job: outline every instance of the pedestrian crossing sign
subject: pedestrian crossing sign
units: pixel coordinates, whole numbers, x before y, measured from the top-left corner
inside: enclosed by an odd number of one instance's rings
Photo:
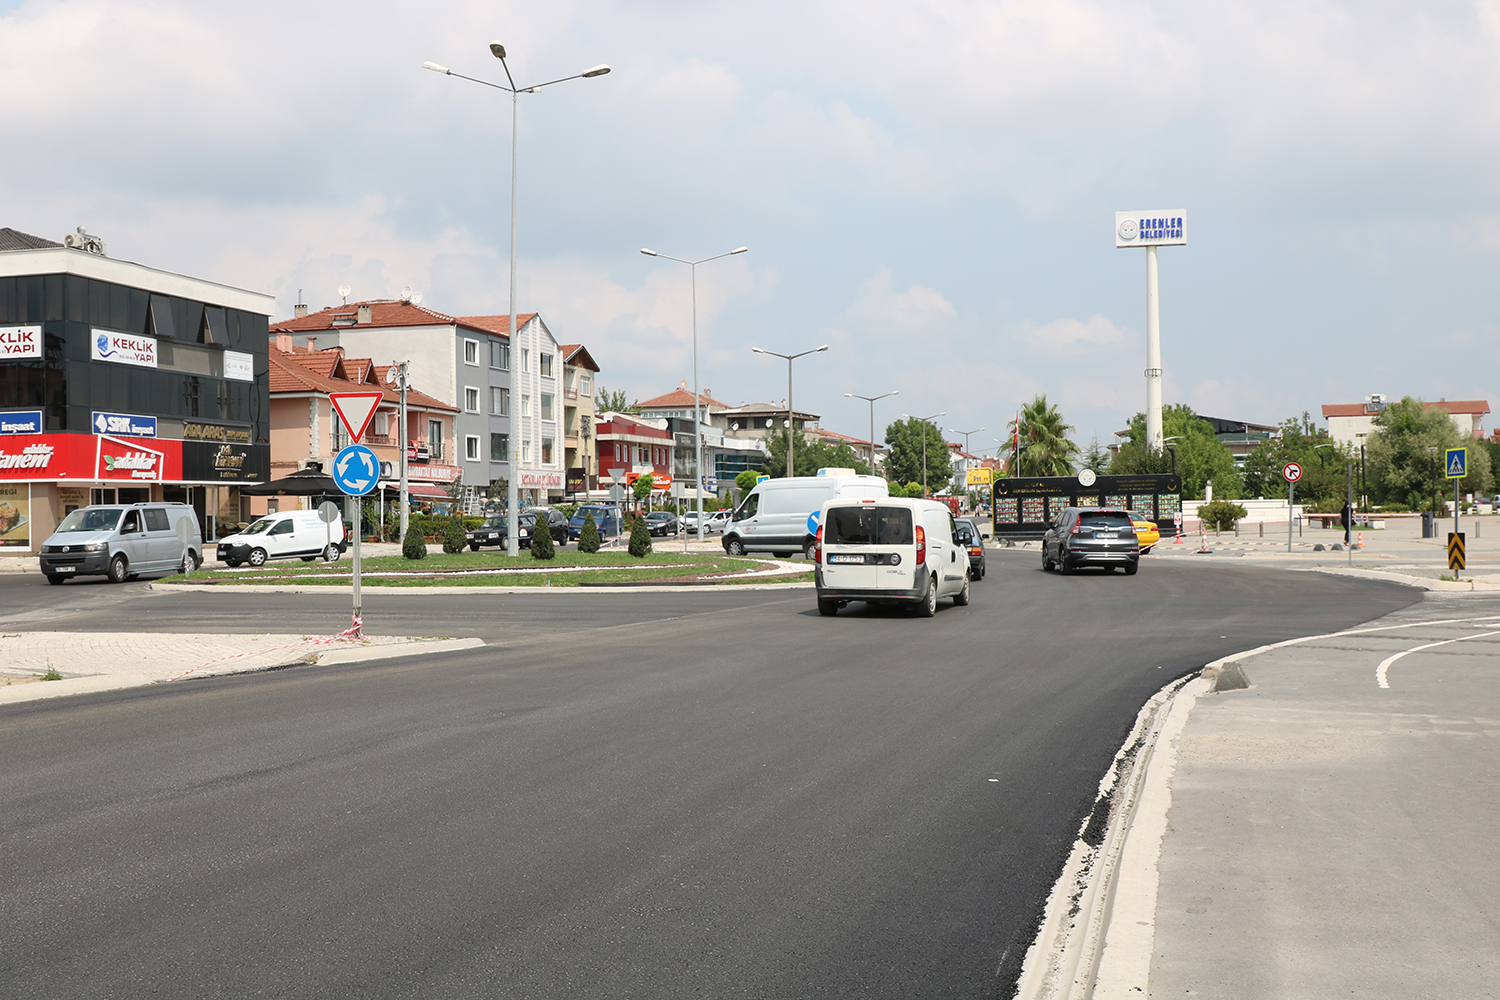
[[[1445,478],[1462,478],[1466,476],[1466,448],[1452,448],[1445,451]]]

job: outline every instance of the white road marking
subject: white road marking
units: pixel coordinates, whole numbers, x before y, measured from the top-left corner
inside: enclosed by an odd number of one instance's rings
[[[1388,657],[1379,664],[1376,671],[1376,675],[1379,687],[1385,689],[1389,688],[1387,672],[1390,665],[1409,654],[1452,643],[1496,635],[1500,635],[1500,631],[1491,631],[1434,642],[1420,645]]]

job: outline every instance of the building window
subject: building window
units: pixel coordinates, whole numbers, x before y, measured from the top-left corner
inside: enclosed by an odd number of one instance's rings
[[[509,389],[501,387],[490,387],[490,411],[491,415],[505,416],[509,415]]]
[[[428,419],[429,460],[436,461],[443,459],[443,425],[441,421]]]
[[[581,379],[581,384],[580,391],[583,396],[591,396],[591,377],[585,373]]]
[[[510,365],[510,348],[508,343],[492,340],[490,344],[490,367],[503,370],[508,370]]]
[[[531,463],[531,441],[527,439],[522,442],[522,463]]]
[[[543,465],[552,465],[554,461],[553,455],[554,451],[554,439],[550,437],[544,437],[541,442],[542,458],[541,460]]]
[[[465,457],[467,461],[478,461],[480,457],[480,438],[476,435],[465,435]]]
[[[548,377],[553,377],[553,355],[546,352],[539,353],[540,376]]]
[[[466,411],[475,413],[479,413],[480,401],[480,390],[476,387],[465,387],[464,392],[464,403]]]
[[[528,418],[531,414],[531,396],[528,394],[523,394],[522,399],[521,415]]]
[[[466,364],[478,366],[479,362],[479,342],[465,339],[463,343],[464,361]]]
[[[490,433],[490,461],[495,462],[509,462],[509,434]]]
[[[331,433],[332,449],[331,453],[336,454],[344,448],[352,444],[348,433],[341,420],[337,418],[337,414],[332,414],[333,418]]]
[[[526,348],[521,348],[521,371],[524,373],[530,373],[530,349]]]
[[[541,393],[541,414],[540,416],[542,420],[554,420],[554,398],[553,394],[547,393]]]

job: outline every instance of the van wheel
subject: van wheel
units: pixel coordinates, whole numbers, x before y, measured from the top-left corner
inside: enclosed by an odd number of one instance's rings
[[[919,606],[919,614],[923,617],[933,617],[936,611],[938,586],[936,576],[932,575],[929,580],[927,591]]]
[[[340,558],[341,550],[336,544],[329,543],[325,548],[322,555],[325,562],[335,562]]]
[[[833,617],[837,614],[838,606],[837,601],[818,599],[817,604],[818,610],[820,615],[826,617]],[[56,582],[61,582],[61,578],[56,578]]]
[[[200,553],[189,549],[189,554],[192,560],[192,566],[193,570],[201,569],[204,561],[204,556]]]
[[[970,578],[965,575],[962,587],[959,593],[954,595],[953,602],[955,607],[967,606],[970,602]]]
[[[809,561],[816,561],[817,553],[816,542],[808,542],[803,551],[804,557]]]
[[[125,582],[129,575],[127,561],[124,554],[114,556],[109,564],[107,575],[109,582],[117,584]]]
[[[46,575],[47,582],[52,585],[60,585],[64,583],[66,578],[59,575]]]
[[[247,562],[253,567],[259,567],[264,565],[267,559],[267,555],[264,549],[258,548],[253,548],[249,554]]]
[[[725,540],[724,546],[726,553],[732,556],[741,556],[745,554],[745,549],[743,544],[739,538]]]

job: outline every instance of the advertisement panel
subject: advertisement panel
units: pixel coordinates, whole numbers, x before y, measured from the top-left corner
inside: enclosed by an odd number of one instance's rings
[[[0,326],[0,360],[16,360],[43,357],[43,345],[44,341],[42,327],[37,325],[25,326]]]
[[[30,546],[30,486],[24,483],[0,483],[0,546]]]
[[[45,428],[43,411],[38,410],[0,412],[0,434],[8,435],[23,434],[41,434]]]
[[[157,482],[182,481],[182,442],[174,440],[155,440],[75,433],[0,436],[0,481]]]
[[[966,473],[966,485],[988,485],[992,482],[993,474],[993,470],[989,468],[969,468]]]
[[[1184,209],[1169,210],[1150,210],[1117,212],[1115,220],[1116,248],[1122,248],[1149,246],[1186,245],[1186,214]]]
[[[517,483],[519,488],[551,488],[562,489],[566,483],[564,473],[560,471],[520,470]]]
[[[269,480],[269,446],[189,441],[182,444],[182,459],[183,479],[189,482],[221,482],[225,483],[246,482],[264,482]]]
[[[92,360],[153,368],[157,367],[157,342],[155,338],[137,334],[130,334],[96,327],[91,329],[90,348]]]
[[[253,363],[254,359],[252,354],[225,350],[223,357],[223,372],[225,378],[250,382],[254,381]]]
[[[97,434],[110,434],[153,438],[157,436],[157,417],[151,416],[121,414],[93,411],[91,425]]]

